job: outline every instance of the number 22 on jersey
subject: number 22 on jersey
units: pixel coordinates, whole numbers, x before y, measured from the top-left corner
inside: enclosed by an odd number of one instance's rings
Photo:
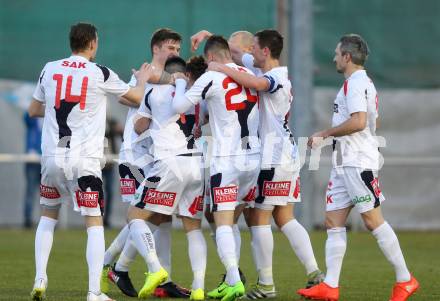
[[[71,92],[72,89],[73,75],[68,75],[65,90],[65,97],[64,102],[78,103],[79,101],[80,106],[80,110],[84,110],[85,108],[87,94],[88,78],[87,76],[83,77],[81,85],[81,95],[72,95]],[[59,109],[61,104],[61,93],[63,86],[63,74],[54,74],[52,79],[56,81],[55,109]]]
[[[227,91],[225,95],[226,109],[229,111],[237,111],[246,109],[247,103],[246,105],[246,101],[251,102],[249,103],[254,103],[258,101],[258,95],[252,95],[249,88],[244,87],[244,88],[246,95],[246,99],[240,102],[234,103],[232,103],[232,97],[236,95],[242,94],[243,86],[240,85],[236,82],[230,77],[227,77],[223,80],[222,85],[225,90],[226,90],[230,84],[234,84],[237,86]],[[239,71],[241,71],[245,72],[244,70],[240,68]]]

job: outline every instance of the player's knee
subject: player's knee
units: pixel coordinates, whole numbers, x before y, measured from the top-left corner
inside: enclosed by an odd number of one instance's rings
[[[378,227],[383,224],[384,221],[377,218],[369,217],[363,217],[364,224],[366,228],[370,231],[373,231]]]
[[[344,225],[342,225],[334,219],[328,216],[326,216],[325,225],[326,229],[330,229],[340,227],[344,227]]]
[[[384,223],[384,221],[383,217],[379,208],[374,209],[361,214],[365,226],[369,231],[373,231],[378,227]]]

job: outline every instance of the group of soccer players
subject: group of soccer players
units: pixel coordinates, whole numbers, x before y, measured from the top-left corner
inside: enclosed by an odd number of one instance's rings
[[[210,223],[219,257],[225,268],[225,277],[218,287],[208,292],[206,297],[228,301],[244,296],[249,299],[274,298],[276,293],[272,272],[273,237],[271,227],[272,218],[288,239],[293,250],[305,268],[307,281],[306,288],[297,293],[312,300],[339,300],[338,280],[346,247],[345,223],[351,208],[356,207],[387,258],[395,268],[397,281],[391,297],[392,301],[406,300],[418,287],[418,283],[408,271],[396,236],[381,214],[380,205],[383,200],[377,178],[379,156],[374,138],[377,118],[377,93],[363,66],[368,54],[367,44],[359,35],[345,35],[338,43],[335,56],[336,69],[347,78],[334,103],[333,128],[313,134],[309,140],[310,147],[317,147],[322,138],[334,137],[335,166],[332,171],[327,194],[326,222],[328,237],[326,244],[326,276],[318,268],[308,233],[294,217],[294,203],[300,201],[299,159],[298,150],[288,125],[288,118],[293,98],[287,67],[281,66],[279,60],[283,47],[283,38],[277,30],[267,29],[253,34],[243,31],[233,33],[228,41],[221,37],[202,30],[190,39],[194,51],[205,38],[204,57],[180,58],[181,35],[169,29],[160,29],[154,32],[151,39],[152,62],[134,70],[130,84],[125,83],[109,68],[94,63],[98,44],[97,29],[91,24],[79,23],[72,26],[69,37],[72,55],[67,58],[47,63],[40,76],[29,110],[30,115],[44,117],[41,192],[42,215],[36,232],[35,245],[36,276],[31,300],[43,300],[48,282],[46,269],[60,206],[65,201],[73,201],[74,209],[85,216],[88,236],[86,254],[89,271],[88,301],[113,300],[106,295],[110,279],[128,296],[146,298],[150,296],[185,298],[204,301],[207,246],[200,227],[203,212]],[[129,107],[119,161],[121,199],[128,204],[127,223],[106,251],[102,221],[104,202],[101,177],[107,97],[115,95],[120,103]],[[194,280],[189,291],[171,281],[171,223],[173,216],[180,218],[188,240],[188,252]],[[241,241],[237,221],[242,212],[252,235],[251,245],[258,281],[245,295],[244,278],[239,268]],[[128,276],[129,266],[138,252],[143,257],[148,269],[143,287],[137,292]],[[201,126],[208,122],[212,136],[202,135]],[[342,162],[335,162],[339,152]]]

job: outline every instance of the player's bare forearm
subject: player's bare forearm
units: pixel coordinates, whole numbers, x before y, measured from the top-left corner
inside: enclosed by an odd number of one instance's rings
[[[349,135],[363,130],[366,126],[366,120],[367,116],[366,112],[357,112],[350,115],[352,117],[338,126],[332,128],[317,132],[310,136],[308,140],[308,146],[314,148],[321,144],[322,140],[330,137],[339,137]]]
[[[351,115],[351,118],[346,121],[340,125],[336,127],[331,128],[323,132],[325,135],[322,137],[326,138],[331,136],[335,137],[339,137],[349,135],[363,130],[366,126],[366,116],[367,118],[366,112],[356,112]]]
[[[233,79],[239,84],[245,87],[255,89],[258,91],[267,91],[269,87],[269,83],[266,79],[261,77],[257,77],[246,72],[238,71],[225,65],[216,63],[210,63],[209,70],[219,71],[227,75]],[[215,69],[211,69],[212,66]]]
[[[140,106],[137,104],[135,104],[123,97],[120,97],[118,101],[120,104],[130,107],[134,108],[138,108]]]
[[[134,129],[136,133],[136,134],[140,135],[148,129],[151,121],[149,118],[136,114],[133,121],[134,123]]]
[[[28,113],[30,117],[44,117],[45,115],[45,105],[42,103],[34,99],[33,99],[28,109]]]

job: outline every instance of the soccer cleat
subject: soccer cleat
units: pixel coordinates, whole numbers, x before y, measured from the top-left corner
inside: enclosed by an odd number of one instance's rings
[[[192,290],[191,289],[190,300],[201,301],[199,300],[204,300],[205,298],[204,294],[204,290],[202,288],[198,288],[200,289]]]
[[[128,272],[117,271],[114,266],[109,268],[108,273],[108,279],[109,279],[120,289],[122,293],[130,297],[136,297],[139,295],[138,294],[132,283],[130,278],[129,277]],[[101,286],[101,290],[103,291]]]
[[[238,268],[240,278],[241,282],[245,285],[246,283],[246,278],[244,274],[240,268]],[[220,282],[221,283],[225,282],[226,276],[226,274],[222,274],[222,278]]]
[[[158,286],[154,291],[153,296],[160,298],[189,298],[191,293],[191,291],[174,283],[175,282],[168,282]]]
[[[45,299],[45,294],[47,286],[47,281],[41,278],[35,281],[33,289],[31,293],[31,300],[34,301],[41,301]]]
[[[409,281],[405,282],[396,283],[393,288],[392,295],[390,299],[390,301],[403,301],[407,300],[410,296],[416,292],[420,285],[419,284],[417,280],[411,275],[411,279]]]
[[[243,296],[245,292],[245,289],[243,283],[240,281],[233,286],[229,286],[225,289],[226,293],[225,294],[222,298],[221,301],[235,301]]]
[[[276,297],[276,293],[275,286],[273,285],[267,285],[257,283],[257,284],[253,285],[251,289],[251,290],[246,293],[246,299],[256,300],[257,299],[275,298]]]
[[[227,282],[221,282],[219,286],[216,288],[212,290],[207,293],[208,298],[215,299],[220,299],[226,294],[226,290],[229,286],[225,283]]]
[[[140,291],[139,290],[138,296],[139,298],[144,299],[148,297],[153,293],[157,286],[164,282],[168,277],[168,274],[166,270],[162,268],[160,268],[160,270],[156,272],[152,273],[145,273],[146,277],[145,283]]]
[[[306,288],[310,288],[324,281],[325,275],[323,272],[318,269],[318,270],[315,271],[307,275],[308,279],[306,284]]]
[[[87,301],[117,301],[113,299],[112,299],[106,295],[107,294],[102,293],[98,295],[95,294],[91,292],[88,292],[87,297]]]
[[[110,292],[109,291],[109,278],[108,274],[110,269],[111,269],[110,265],[104,265],[103,270],[102,268],[100,283],[101,292],[106,293]]]
[[[329,286],[324,282],[321,282],[321,283],[310,288],[306,289],[300,289],[296,292],[302,296],[313,300],[330,301],[338,301],[339,297],[339,288],[333,288]]]

